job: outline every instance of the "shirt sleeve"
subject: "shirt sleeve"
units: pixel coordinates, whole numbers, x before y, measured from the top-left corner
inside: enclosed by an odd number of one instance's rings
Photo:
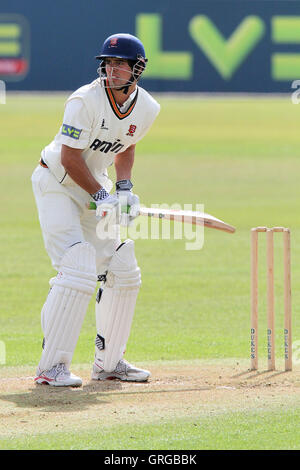
[[[66,103],[62,126],[61,126],[59,134],[59,142],[70,147],[80,149],[84,149],[88,146],[91,129],[92,120],[85,104],[82,98],[73,98]]]
[[[157,102],[156,105],[157,105],[154,110],[151,116],[149,112],[148,115],[148,119],[147,123],[145,123],[143,131],[141,133],[135,143],[136,143],[142,139],[148,132],[152,126],[154,122],[160,111],[160,106]]]

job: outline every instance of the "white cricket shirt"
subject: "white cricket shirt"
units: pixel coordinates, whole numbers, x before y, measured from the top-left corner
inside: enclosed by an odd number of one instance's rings
[[[63,123],[58,133],[50,144],[44,148],[41,154],[43,160],[59,182],[68,186],[78,186],[67,174],[61,162],[61,147],[63,143],[70,147],[83,150],[82,155],[89,169],[98,182],[108,190],[112,188],[107,186],[107,169],[114,161],[116,155],[124,151],[130,146],[137,143],[147,132],[153,123],[160,110],[160,105],[142,87],[137,87],[136,93],[131,95],[132,100],[129,107],[125,105],[120,109],[116,103],[111,90],[101,86],[100,78],[78,89],[66,101]]]

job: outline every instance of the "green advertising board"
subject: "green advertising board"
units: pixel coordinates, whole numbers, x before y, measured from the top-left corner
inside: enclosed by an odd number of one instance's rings
[[[197,0],[152,2],[129,0],[125,3],[116,1],[113,6],[96,1],[90,2],[79,0],[71,3],[53,0],[45,13],[43,6],[32,0],[26,2],[2,0],[0,8],[0,79],[5,81],[9,89],[34,89],[39,90],[72,89],[95,77],[97,65],[94,60],[105,37],[117,32],[127,32],[137,35],[144,44],[149,61],[142,80],[147,88],[154,91],[285,92],[289,91],[294,80],[300,79],[300,0]]]

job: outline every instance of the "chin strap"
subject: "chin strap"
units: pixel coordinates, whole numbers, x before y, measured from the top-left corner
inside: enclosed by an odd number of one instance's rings
[[[129,89],[130,85],[134,83],[134,81],[136,81],[133,74],[132,75],[128,81],[127,84],[126,84],[119,88],[119,90],[122,90],[125,95],[127,94]]]
[[[128,93],[129,87],[131,85],[126,85],[121,88],[119,89],[122,90],[125,95]]]

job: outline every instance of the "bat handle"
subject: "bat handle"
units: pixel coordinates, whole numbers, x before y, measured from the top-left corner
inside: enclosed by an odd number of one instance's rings
[[[97,208],[97,206],[95,202],[94,201],[90,201],[88,207],[89,210],[96,210]],[[130,207],[128,204],[125,208],[123,205],[122,210],[122,212],[129,213],[130,209]]]
[[[89,210],[96,210],[97,208],[97,206],[95,202],[91,201],[90,200],[88,207]]]

